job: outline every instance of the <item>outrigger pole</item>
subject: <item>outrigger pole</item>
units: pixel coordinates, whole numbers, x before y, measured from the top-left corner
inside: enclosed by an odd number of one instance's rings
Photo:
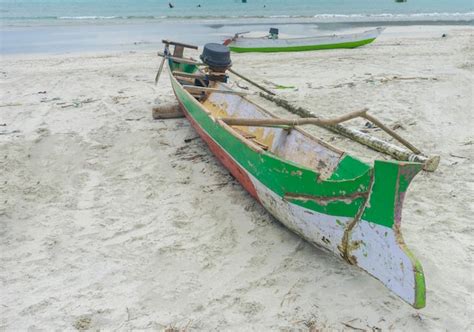
[[[309,124],[314,124],[351,139],[374,150],[391,156],[397,160],[422,163],[424,171],[434,172],[438,167],[440,160],[440,155],[427,156],[412,144],[403,138],[394,131],[386,126],[376,118],[364,112],[364,115],[358,115],[372,122],[408,148],[410,151],[357,130],[345,127],[338,123],[332,124],[319,117],[312,112],[306,109],[292,105],[286,100],[275,96],[275,94],[257,83],[232,69],[231,68],[230,72],[265,92],[260,94],[260,96],[275,103],[276,105],[284,108],[290,112],[304,118],[311,118],[307,124],[302,118],[296,125]],[[201,66],[206,66],[204,63],[183,57],[183,48],[197,49],[197,46],[174,42],[167,40],[163,40],[165,47],[165,53],[159,51],[157,55],[164,58],[158,71],[157,76],[155,81],[157,81],[161,73],[165,59],[170,59],[181,63],[190,64]],[[172,56],[168,50],[169,45],[175,45],[175,50]],[[240,125],[236,122],[238,119],[223,119],[230,122],[234,121],[233,125]],[[213,88],[206,92],[214,92],[218,93],[221,91]],[[261,123],[261,124],[254,123],[254,125],[269,125]],[[279,119],[282,121],[294,121],[290,120]],[[247,121],[251,119],[239,119]],[[280,125],[292,125],[286,123]],[[267,122],[270,120],[262,120]]]

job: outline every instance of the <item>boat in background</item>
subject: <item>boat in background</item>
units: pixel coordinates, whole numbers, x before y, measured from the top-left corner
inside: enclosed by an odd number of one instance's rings
[[[379,160],[370,165],[323,141],[296,126],[276,124],[283,121],[245,97],[246,93],[230,89],[226,83],[228,78],[226,73],[231,65],[229,49],[222,44],[206,44],[201,57],[202,62],[183,57],[183,49],[198,47],[164,40],[165,51],[158,54],[168,61],[169,75],[173,91],[184,114],[212,152],[250,194],[284,225],[311,243],[335,254],[350,264],[357,266],[379,280],[389,289],[415,308],[425,307],[425,280],[421,264],[409,250],[403,240],[400,228],[403,202],[410,182],[423,168],[423,163]],[[245,122],[268,122],[270,125],[241,125]],[[173,54],[168,50],[170,45],[176,46]],[[158,70],[157,81],[162,69],[162,64]]]
[[[247,52],[292,52],[344,48],[354,48],[368,44],[374,41],[382,32],[386,28],[380,27],[363,32],[348,34],[319,36],[299,38],[278,38],[279,29],[271,28],[268,35],[261,37],[245,37],[246,33],[237,33],[234,37],[224,41],[224,45],[228,46],[231,51],[240,53]]]

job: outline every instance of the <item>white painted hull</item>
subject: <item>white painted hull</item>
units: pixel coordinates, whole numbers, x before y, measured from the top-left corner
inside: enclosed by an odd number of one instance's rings
[[[228,45],[232,48],[269,48],[292,47],[312,46],[329,45],[352,43],[359,41],[370,40],[377,38],[384,29],[384,28],[378,28],[359,33],[348,34],[319,36],[300,38],[288,38],[270,39],[266,37],[253,38],[249,37],[241,36],[235,39]]]

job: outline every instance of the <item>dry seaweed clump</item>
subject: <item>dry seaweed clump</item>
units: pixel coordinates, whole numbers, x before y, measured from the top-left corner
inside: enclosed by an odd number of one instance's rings
[[[73,327],[80,331],[89,330],[91,326],[92,321],[91,318],[87,316],[84,316],[79,318],[74,322]]]

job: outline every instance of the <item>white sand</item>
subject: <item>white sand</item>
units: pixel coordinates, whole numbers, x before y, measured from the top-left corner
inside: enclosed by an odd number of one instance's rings
[[[280,84],[297,86],[298,91],[280,90],[279,94],[320,114],[335,115],[366,106],[390,125],[403,124],[397,131],[428,153],[440,153],[442,160],[437,172],[417,175],[406,199],[402,226],[406,242],[423,264],[427,282],[427,308],[414,310],[365,273],[301,240],[269,216],[241,187],[215,159],[199,138],[185,144],[184,139],[198,137],[186,120],[152,121],[149,109],[159,100],[173,100],[166,74],[157,88],[152,84],[158,61],[153,52],[134,53],[4,57],[1,61],[0,154],[0,330],[33,329],[160,329],[171,327],[194,330],[263,330],[294,329],[353,330],[345,324],[368,330],[439,330],[462,331],[474,329],[473,316],[473,164],[473,29],[466,27],[389,27],[376,43],[359,49],[289,54],[261,54],[233,55],[236,70]],[[378,154],[316,128],[310,128],[316,134],[370,161]],[[280,114],[285,114],[266,102],[258,101]],[[353,122],[360,129],[364,122]]]

